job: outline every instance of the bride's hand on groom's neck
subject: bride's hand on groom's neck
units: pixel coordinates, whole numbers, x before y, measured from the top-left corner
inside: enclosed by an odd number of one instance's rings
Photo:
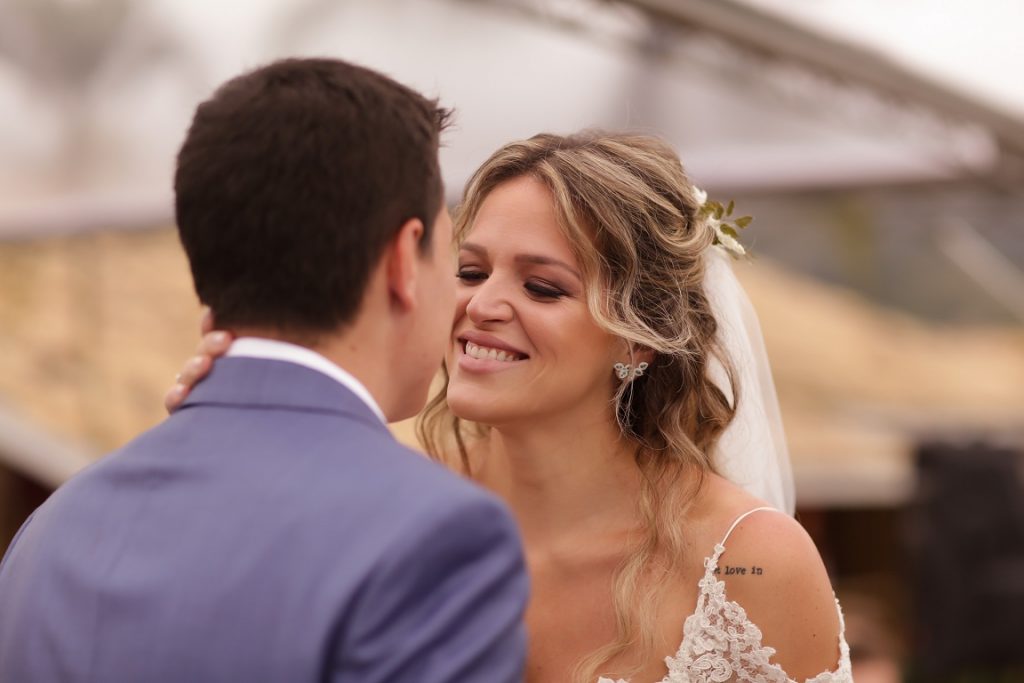
[[[175,411],[184,401],[193,386],[208,374],[215,359],[225,354],[233,341],[231,333],[215,330],[215,320],[212,312],[208,307],[204,307],[200,327],[202,337],[197,347],[195,355],[187,360],[176,377],[174,384],[165,395],[164,405],[169,414]]]

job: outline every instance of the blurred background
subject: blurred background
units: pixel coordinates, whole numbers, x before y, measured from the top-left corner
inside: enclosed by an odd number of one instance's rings
[[[452,205],[469,175],[500,143],[543,131],[567,133],[585,127],[625,128],[659,134],[676,145],[694,182],[757,218],[744,237],[756,258],[736,266],[761,317],[782,403],[797,483],[798,516],[819,544],[844,606],[858,681],[1024,681],[1024,251],[1024,2],[1009,0],[252,0],[0,0],[0,550],[35,506],[78,469],[163,418],[162,394],[198,339],[199,310],[173,226],[170,187],[174,156],[196,103],[226,78],[282,55],[328,55],[358,61],[443,100],[459,111],[441,156]],[[412,441],[408,423],[395,432]]]

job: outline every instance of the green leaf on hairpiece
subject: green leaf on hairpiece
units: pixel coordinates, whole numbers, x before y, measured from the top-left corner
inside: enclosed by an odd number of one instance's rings
[[[737,231],[730,226],[726,225],[722,225],[720,229],[722,233],[726,234],[738,240],[739,238]]]
[[[731,215],[735,207],[735,203],[734,200],[730,200],[730,201],[727,208],[725,212],[726,215]]]
[[[740,228],[746,228],[753,220],[752,216],[744,216],[739,218],[735,219],[734,223]]]

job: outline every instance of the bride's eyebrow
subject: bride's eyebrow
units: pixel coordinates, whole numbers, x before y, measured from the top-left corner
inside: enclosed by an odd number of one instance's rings
[[[486,249],[482,246],[471,242],[464,242],[459,245],[459,251],[468,251],[482,257],[487,257],[488,253]]]
[[[557,267],[563,269],[573,276],[578,280],[583,280],[577,270],[568,264],[560,260],[545,256],[530,254],[519,254],[513,260],[518,263],[523,263],[539,265],[547,265]]]

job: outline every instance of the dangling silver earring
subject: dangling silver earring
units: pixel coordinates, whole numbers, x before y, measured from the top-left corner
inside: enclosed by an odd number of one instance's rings
[[[637,365],[635,369],[629,364],[617,363],[613,366],[617,376],[620,380],[634,379],[643,375],[645,371],[650,365],[646,362],[642,362]]]

